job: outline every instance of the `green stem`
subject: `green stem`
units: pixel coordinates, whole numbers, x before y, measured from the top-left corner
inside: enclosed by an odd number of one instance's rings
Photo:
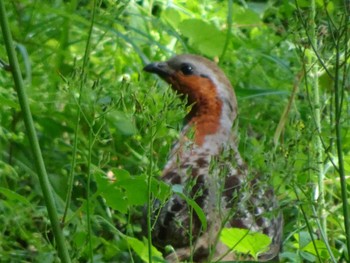
[[[151,222],[152,214],[152,206],[153,208],[152,201],[152,186],[153,166],[153,145],[155,132],[152,126],[151,130],[152,138],[151,136],[150,147],[150,155],[148,174],[147,181],[148,185],[148,189],[147,212],[147,219],[148,239],[148,251],[149,263],[153,262],[152,261],[152,220]]]
[[[343,101],[344,91],[345,84],[346,78],[343,77],[343,85],[344,86],[340,87],[339,81],[341,77],[340,74],[340,69],[341,65],[340,58],[341,53],[340,47],[345,48],[345,55],[347,55],[348,42],[347,27],[349,20],[347,12],[345,12],[345,16],[344,31],[345,29],[344,38],[344,44],[339,37],[336,43],[336,52],[335,75],[334,87],[335,99],[335,126],[336,144],[338,160],[338,171],[340,179],[342,200],[344,219],[345,230],[346,236],[346,242],[348,257],[350,256],[350,216],[348,200],[347,192],[347,188],[344,164],[343,151],[341,129],[341,118]],[[347,65],[348,64],[344,63],[344,74],[346,77],[347,69]]]
[[[316,154],[316,161],[318,173],[318,193],[315,198],[319,205],[319,213],[322,230],[327,238],[327,223],[325,209],[325,200],[324,179],[323,156],[323,147],[321,139],[321,133],[322,129],[321,122],[321,107],[319,91],[319,82],[318,73],[319,69],[318,60],[316,56],[311,58],[310,65],[313,65],[311,70],[312,78],[311,85],[313,89],[313,93],[314,115],[316,128],[317,132],[317,136],[315,136],[314,143]],[[318,50],[316,30],[317,31],[315,19],[316,19],[316,7],[315,0],[311,0],[310,36],[310,40],[316,54]]]
[[[93,147],[93,142],[92,138],[93,134],[93,128],[94,127],[90,126],[89,135],[89,141],[88,145],[89,145],[88,159],[87,172],[88,172],[87,176],[87,180],[86,205],[87,225],[87,234],[88,248],[90,260],[90,262],[94,262],[93,259],[92,238],[91,219],[90,204],[91,206],[90,200],[91,188],[90,190],[91,178],[91,159]]]
[[[34,161],[36,167],[39,180],[45,201],[46,206],[57,246],[58,254],[63,263],[71,262],[59,222],[53,195],[53,191],[50,185],[44,162],[34,126],[34,124],[29,105],[27,96],[25,92],[24,85],[12,38],[9,28],[5,7],[3,1],[0,0],[0,21],[4,40],[14,81],[26,128],[29,141],[32,149]]]
[[[228,47],[229,41],[231,37],[232,24],[233,8],[233,2],[234,1],[230,0],[228,2],[228,7],[227,24],[227,30],[225,42],[222,53],[220,57],[220,62],[222,62],[226,53]]]
[[[94,2],[94,7],[92,11],[92,16],[88,34],[87,42],[86,43],[82,69],[80,76],[81,81],[80,82],[79,92],[79,96],[77,104],[77,114],[74,133],[73,146],[71,169],[69,174],[66,199],[66,203],[62,223],[64,223],[70,206],[71,201],[71,197],[73,189],[74,179],[74,172],[76,161],[77,152],[78,146],[79,129],[81,114],[81,108],[82,94],[83,88],[86,82],[85,69],[87,68],[89,59],[91,42],[91,37],[94,24],[95,20],[96,4],[96,0]]]
[[[316,253],[317,258],[321,261],[321,256],[320,258],[319,252],[316,245],[314,235],[312,234],[313,232],[313,230],[308,219],[308,217],[303,207],[301,199],[299,198],[298,189],[297,190],[295,185],[294,187],[293,185],[294,191],[294,192],[298,201],[299,205],[301,211],[307,228],[309,233],[310,233],[310,237]],[[299,188],[299,190],[303,192],[301,188]],[[308,194],[304,193],[305,196],[308,196],[306,195]]]

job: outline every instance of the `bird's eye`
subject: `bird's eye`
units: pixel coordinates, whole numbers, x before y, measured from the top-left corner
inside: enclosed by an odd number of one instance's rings
[[[186,75],[192,75],[194,71],[193,67],[191,66],[193,65],[188,64],[184,63],[186,64],[182,64],[180,69],[183,74]]]

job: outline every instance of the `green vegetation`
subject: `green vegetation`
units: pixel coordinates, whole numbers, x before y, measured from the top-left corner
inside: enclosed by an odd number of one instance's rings
[[[348,262],[350,247],[349,181],[350,170],[349,55],[349,5],[347,0],[195,1],[110,0],[96,1],[6,1],[0,0],[5,9],[14,43],[10,42],[5,29],[3,10],[1,16],[2,37],[0,43],[0,262],[60,262],[113,262],[141,262],[146,261],[163,262],[162,256],[141,233],[142,207],[154,197],[164,201],[171,190],[157,179],[165,163],[173,141],[177,138],[184,117],[188,109],[164,82],[141,71],[146,62],[163,60],[180,53],[200,54],[218,62],[235,87],[239,106],[240,149],[249,166],[268,175],[278,194],[285,221],[283,248],[280,256],[281,262]],[[14,67],[6,46],[15,48],[19,62],[19,69]],[[254,250],[240,244],[240,252]],[[15,83],[11,73],[17,74]],[[27,101],[31,114],[25,106]],[[36,146],[38,140],[41,152]]]

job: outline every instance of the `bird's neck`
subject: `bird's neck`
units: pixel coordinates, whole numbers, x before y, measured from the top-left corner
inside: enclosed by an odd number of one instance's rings
[[[221,148],[222,145],[227,143],[230,138],[231,130],[235,117],[230,110],[231,105],[225,105],[230,102],[221,101],[218,97],[214,99],[208,100],[203,99],[194,104],[190,112],[186,117],[186,125],[184,129],[185,134],[189,130],[191,130],[194,132],[193,136],[193,140],[195,144],[199,147],[204,148],[208,148],[212,150],[215,148]]]

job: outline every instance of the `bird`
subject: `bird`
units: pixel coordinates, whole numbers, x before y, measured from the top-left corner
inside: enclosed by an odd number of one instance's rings
[[[196,262],[213,262],[217,260],[235,260],[240,259],[253,260],[249,255],[239,255],[220,241],[219,237],[223,228],[239,228],[268,235],[271,240],[268,250],[259,255],[258,261],[265,261],[276,260],[281,249],[283,226],[283,217],[278,205],[278,201],[273,189],[263,178],[259,173],[251,172],[246,163],[241,156],[238,147],[238,134],[237,127],[238,109],[236,96],[230,81],[216,63],[202,56],[191,54],[181,54],[173,57],[166,61],[149,63],[143,68],[145,72],[155,74],[168,83],[175,92],[191,107],[184,119],[184,125],[180,132],[178,140],[174,143],[160,178],[164,182],[173,188],[180,189],[172,193],[165,203],[161,203],[157,200],[153,203],[152,228],[152,242],[159,248],[169,244],[174,250],[164,258],[169,262],[189,261]],[[194,207],[199,207],[203,215],[201,216]],[[194,201],[195,205],[191,204],[188,200]]]

